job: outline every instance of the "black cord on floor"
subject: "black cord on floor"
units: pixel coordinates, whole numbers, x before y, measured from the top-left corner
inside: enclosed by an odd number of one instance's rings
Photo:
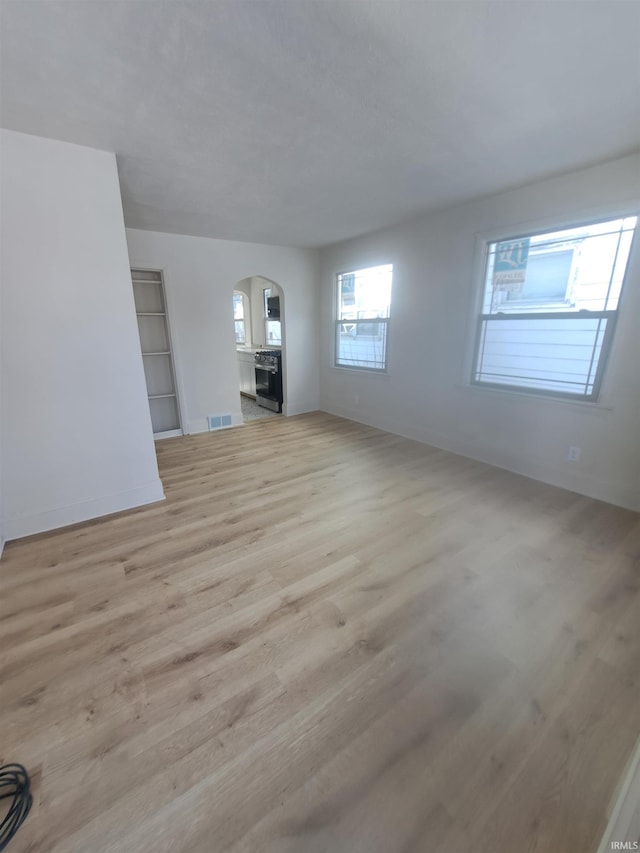
[[[0,826],[0,851],[4,850],[26,818],[31,808],[33,799],[30,789],[30,779],[24,767],[18,764],[11,764],[0,767],[0,800],[12,798],[9,808]]]

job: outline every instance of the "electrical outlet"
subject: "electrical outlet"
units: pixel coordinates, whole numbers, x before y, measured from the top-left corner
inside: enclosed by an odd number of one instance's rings
[[[574,462],[578,462],[580,459],[581,449],[580,447],[570,446],[567,457],[568,461]]]

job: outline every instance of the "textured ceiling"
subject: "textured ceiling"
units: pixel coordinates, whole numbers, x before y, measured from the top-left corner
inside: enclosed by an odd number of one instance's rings
[[[126,222],[132,227],[241,240],[308,246],[327,244],[397,222],[417,214],[623,154],[640,146],[640,2],[439,2],[251,1],[71,0],[2,0],[2,126],[117,152]]]

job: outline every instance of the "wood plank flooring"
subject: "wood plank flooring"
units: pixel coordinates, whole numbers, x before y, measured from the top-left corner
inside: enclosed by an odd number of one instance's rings
[[[247,423],[243,428],[161,442],[157,449],[166,502],[7,545],[0,567],[0,762],[22,761],[35,779],[35,808],[8,850],[56,853],[223,853],[590,853],[598,848],[612,794],[640,732],[640,520],[639,515],[324,413]]]

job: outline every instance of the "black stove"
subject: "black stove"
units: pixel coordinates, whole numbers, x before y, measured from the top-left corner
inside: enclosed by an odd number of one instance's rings
[[[263,350],[255,352],[256,402],[260,405],[278,413],[282,412],[283,396],[283,390],[281,360],[281,350]]]

